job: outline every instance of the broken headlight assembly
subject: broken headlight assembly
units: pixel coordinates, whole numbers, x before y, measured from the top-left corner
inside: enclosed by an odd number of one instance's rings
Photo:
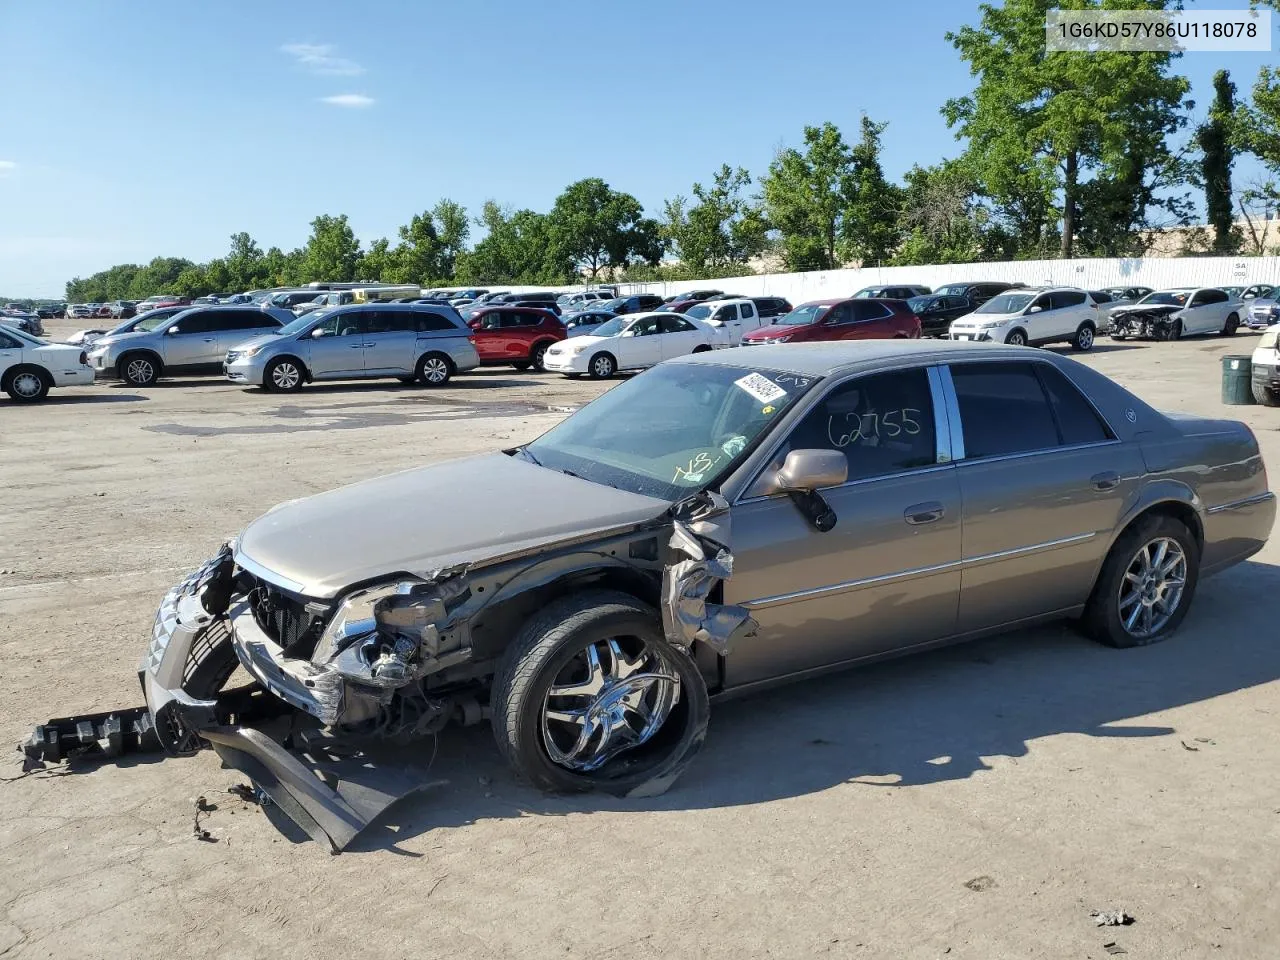
[[[371,686],[391,688],[402,686],[417,677],[423,665],[423,654],[432,655],[437,651],[439,638],[436,624],[445,617],[445,607],[437,585],[415,578],[407,579],[357,590],[345,597],[327,625],[315,648],[313,662],[319,665],[330,665],[341,675]]]

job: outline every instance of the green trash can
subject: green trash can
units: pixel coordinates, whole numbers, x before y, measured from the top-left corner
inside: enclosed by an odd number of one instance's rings
[[[1222,403],[1230,405],[1255,404],[1251,386],[1251,357],[1247,355],[1227,355],[1222,358],[1222,372],[1221,395]]]

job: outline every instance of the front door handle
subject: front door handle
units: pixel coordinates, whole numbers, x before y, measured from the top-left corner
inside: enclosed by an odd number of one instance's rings
[[[913,525],[920,525],[934,522],[942,518],[945,514],[945,510],[942,504],[938,502],[928,502],[909,506],[904,513],[904,518],[907,523]]]
[[[1091,476],[1091,482],[1095,488],[1101,491],[1109,490],[1114,488],[1119,485],[1120,479],[1119,474],[1114,471],[1105,471]]]
[[[210,343],[216,342],[216,338],[204,338],[203,342]]]

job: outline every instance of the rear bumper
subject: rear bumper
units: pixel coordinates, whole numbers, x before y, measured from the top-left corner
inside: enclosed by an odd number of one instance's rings
[[[1208,575],[1236,564],[1255,554],[1265,546],[1275,521],[1276,511],[1276,495],[1269,491],[1245,498],[1211,507],[1204,514],[1204,552],[1201,574]]]

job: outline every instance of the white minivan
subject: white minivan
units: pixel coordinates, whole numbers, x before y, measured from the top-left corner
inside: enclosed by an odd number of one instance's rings
[[[971,313],[952,322],[949,329],[950,339],[991,341],[1019,345],[1039,345],[1067,341],[1075,350],[1088,351],[1093,346],[1098,326],[1098,309],[1089,294],[1080,288],[1024,288],[1009,290],[992,298]]]
[[[745,298],[705,301],[689,307],[683,311],[684,315],[724,330],[728,337],[721,343],[726,346],[740,346],[744,334],[765,325],[753,301]]]

